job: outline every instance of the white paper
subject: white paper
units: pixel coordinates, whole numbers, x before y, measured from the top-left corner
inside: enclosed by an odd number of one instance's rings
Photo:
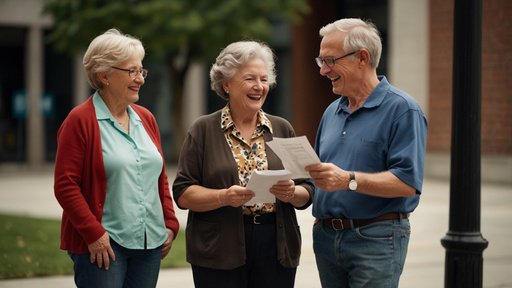
[[[311,146],[306,136],[299,136],[301,137],[285,138],[273,138],[273,140],[266,143],[277,155],[281,160],[285,169],[291,172],[292,176],[292,179],[301,178],[310,178],[310,175],[305,171],[305,167],[312,164],[320,163],[320,161],[314,150]]]
[[[286,170],[263,170],[259,171],[255,170],[251,175],[246,187],[247,189],[251,190],[255,193],[255,197],[254,197],[244,205],[250,206],[259,203],[275,203],[275,196],[269,192],[269,189],[280,180],[287,180],[291,179],[291,173]]]

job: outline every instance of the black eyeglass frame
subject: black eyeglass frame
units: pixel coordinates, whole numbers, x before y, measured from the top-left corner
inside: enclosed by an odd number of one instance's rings
[[[356,54],[360,50],[355,50],[357,51],[353,51],[341,56],[336,58],[328,57],[324,58],[320,57],[316,57],[315,59],[316,63],[321,69],[324,63],[330,68],[332,68],[335,64],[335,62],[343,58]]]
[[[135,69],[126,69],[113,66],[111,66],[111,68],[119,70],[128,72],[129,77],[133,78],[132,79],[136,78],[139,74],[145,79],[146,78],[148,74],[148,70],[146,69],[137,70]],[[133,75],[134,74],[136,75]]]

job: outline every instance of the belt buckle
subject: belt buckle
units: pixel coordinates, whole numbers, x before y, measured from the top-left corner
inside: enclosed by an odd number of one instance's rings
[[[342,219],[331,219],[331,226],[332,226],[334,230],[341,230],[345,229],[343,223]],[[335,223],[339,223],[341,226],[342,227],[338,229],[335,225]]]
[[[262,223],[258,221],[258,218],[262,215],[258,214],[254,214],[253,217],[253,224],[258,225]]]

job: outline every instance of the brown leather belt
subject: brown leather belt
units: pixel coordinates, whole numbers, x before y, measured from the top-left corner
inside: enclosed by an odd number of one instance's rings
[[[409,213],[397,212],[390,212],[374,218],[370,219],[357,219],[335,218],[329,218],[320,220],[325,226],[335,230],[353,229],[354,228],[360,227],[381,221],[390,220],[405,219],[409,217]]]

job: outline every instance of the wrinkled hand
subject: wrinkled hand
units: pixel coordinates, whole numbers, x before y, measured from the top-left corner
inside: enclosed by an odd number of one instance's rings
[[[254,197],[254,192],[243,187],[238,185],[233,185],[227,189],[219,191],[219,201],[224,204],[234,207],[239,207],[246,203]]]
[[[320,163],[307,166],[305,169],[310,175],[314,181],[316,186],[321,189],[327,192],[330,192],[343,189],[346,189],[347,184],[349,179],[348,176],[348,172],[342,169],[331,163]]]
[[[295,185],[293,180],[282,180],[280,181],[279,181],[271,187],[269,191],[273,194],[274,194],[276,198],[283,202],[289,203],[294,197],[295,195]]]
[[[97,262],[98,268],[102,268],[104,266],[107,271],[110,265],[110,258],[115,262],[115,255],[110,243],[109,235],[106,231],[99,239],[87,246],[90,253],[90,262],[92,263]]]
[[[164,259],[168,254],[169,253],[173,243],[174,237],[174,233],[171,229],[167,228],[166,229],[168,236],[168,237],[166,240],[163,244],[161,250],[161,259]]]

